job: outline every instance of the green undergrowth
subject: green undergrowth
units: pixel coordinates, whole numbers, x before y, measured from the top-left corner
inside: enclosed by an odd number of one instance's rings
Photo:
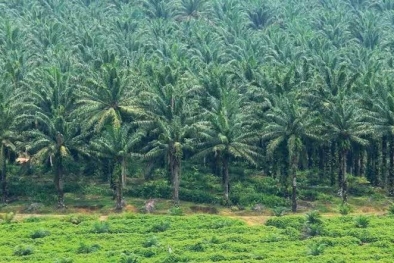
[[[391,262],[394,251],[394,239],[394,216],[366,216],[362,218],[348,215],[329,218],[321,217],[317,211],[312,211],[306,215],[273,217],[268,220],[265,225],[249,226],[238,220],[216,215],[173,216],[155,215],[144,215],[127,213],[109,216],[104,223],[94,216],[78,215],[71,215],[61,218],[39,218],[31,217],[9,223],[0,223],[0,262],[204,262],[352,262]]]

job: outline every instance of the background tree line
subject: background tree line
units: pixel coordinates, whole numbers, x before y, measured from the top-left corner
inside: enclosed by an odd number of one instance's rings
[[[106,172],[116,195],[116,208],[121,209],[122,192],[135,162],[149,170],[159,166],[165,167],[172,185],[174,202],[180,202],[179,188],[184,164],[208,165],[214,174],[222,178],[224,203],[230,203],[230,184],[235,166],[254,170],[258,173],[275,178],[280,184],[284,194],[292,199],[292,211],[297,209],[297,174],[301,171],[319,175],[317,184],[339,187],[343,203],[347,201],[348,175],[366,178],[372,185],[385,189],[388,195],[394,195],[394,92],[393,88],[394,0],[247,1],[225,0],[143,0],[139,1],[119,0],[9,0],[0,2],[0,61],[1,87],[0,102],[1,174],[3,201],[7,200],[7,164],[14,163],[18,154],[24,153],[32,157],[32,161],[52,168],[59,207],[64,207],[63,177],[68,174],[69,161],[80,163],[82,175],[100,169]]]

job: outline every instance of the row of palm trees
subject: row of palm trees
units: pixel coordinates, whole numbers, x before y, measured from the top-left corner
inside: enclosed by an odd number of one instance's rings
[[[183,162],[201,163],[203,159],[213,163],[219,176],[223,178],[224,202],[229,203],[232,165],[244,165],[281,179],[285,193],[290,188],[293,212],[297,209],[297,170],[302,169],[317,169],[323,181],[328,177],[332,184],[338,183],[344,203],[347,199],[347,173],[366,177],[374,185],[383,187],[392,195],[394,190],[394,107],[392,82],[393,59],[391,53],[394,42],[392,20],[394,3],[390,0],[373,1],[365,0],[327,0],[314,3],[307,1],[257,1],[152,0],[138,1],[116,0],[76,0],[65,3],[57,0],[12,0],[0,2],[0,10],[5,15],[0,18],[0,64],[2,78],[0,104],[1,166],[3,201],[7,200],[6,165],[11,152],[27,152],[38,162],[50,165],[53,169],[59,207],[64,207],[63,178],[67,172],[68,162],[79,158],[79,162],[111,163],[112,185],[116,191],[116,208],[122,208],[122,195],[131,158],[147,160],[163,159],[171,177],[174,201],[178,203]]]

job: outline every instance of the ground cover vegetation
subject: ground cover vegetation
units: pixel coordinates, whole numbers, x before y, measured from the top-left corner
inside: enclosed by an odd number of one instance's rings
[[[286,206],[297,212],[300,200],[331,200],[332,195],[339,196],[345,204],[351,196],[394,195],[394,92],[393,88],[394,0],[323,0],[319,1],[199,0],[99,0],[0,0],[0,162],[2,202],[6,203],[19,198],[33,202],[57,202],[58,208],[66,208],[67,195],[89,192],[99,196],[114,196],[117,210],[122,210],[124,197],[159,198],[205,203],[231,205],[238,209],[259,204],[273,208],[280,214]],[[108,182],[107,189],[99,186]]]
[[[68,215],[61,218],[41,217],[27,217],[22,220],[3,221],[0,225],[0,261],[8,262],[99,262],[139,262],[300,262],[391,262],[393,253],[393,227],[394,219],[391,215],[381,216],[340,216],[329,218],[323,217],[315,210],[306,215],[275,217],[270,218],[265,224],[250,226],[239,220],[213,215],[201,215],[185,216],[124,214],[111,216],[103,222],[98,217],[90,215]],[[9,238],[11,231],[13,238]]]

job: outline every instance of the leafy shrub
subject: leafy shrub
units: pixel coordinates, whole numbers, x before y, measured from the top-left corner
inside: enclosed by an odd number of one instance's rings
[[[60,259],[55,259],[54,263],[73,263],[73,259],[71,258],[58,258]]]
[[[317,190],[313,189],[307,189],[303,190],[300,190],[299,198],[302,200],[309,201],[316,201],[318,197],[319,193]]]
[[[334,199],[332,195],[327,194],[323,193],[318,193],[317,200],[321,201],[325,203],[329,203],[333,201],[333,199]]]
[[[204,249],[206,249],[204,244],[200,242],[197,243],[193,245],[189,246],[189,250],[196,252],[202,252],[206,250]]]
[[[267,226],[273,226],[277,228],[284,229],[291,227],[300,230],[302,229],[305,223],[305,219],[301,217],[292,217],[288,216],[286,217],[277,217],[268,219],[265,224]]]
[[[284,234],[290,238],[290,240],[298,240],[300,237],[300,231],[292,227],[288,227],[283,231],[283,235]]]
[[[71,215],[65,218],[66,223],[67,222],[69,222],[76,225],[80,224],[83,220],[81,219],[83,218],[77,215]]]
[[[313,210],[315,211],[312,211],[306,214],[306,223],[309,224],[322,224],[321,215],[319,212],[320,211]]]
[[[216,255],[213,255],[210,257],[211,261],[215,262],[224,261],[227,259],[222,255],[218,254],[214,254]]]
[[[281,206],[286,206],[289,202],[285,199],[276,195],[268,194],[262,191],[257,190],[254,185],[249,185],[245,186],[245,184],[237,183],[232,186],[232,189],[230,195],[230,200],[232,204],[244,206],[250,206],[256,204],[261,204],[266,206],[270,208]]]
[[[40,229],[41,230],[37,230],[33,232],[30,236],[32,239],[42,238],[50,235],[50,232],[46,230]]]
[[[357,216],[354,221],[356,227],[361,228],[367,228],[369,224],[369,218],[365,216]]]
[[[110,226],[108,222],[96,222],[93,226],[92,233],[108,233],[110,230]]]
[[[322,243],[311,243],[308,248],[308,253],[306,254],[310,255],[315,256],[319,255],[323,253],[325,248],[326,248],[326,244]]]
[[[150,232],[163,232],[167,230],[170,226],[170,223],[168,222],[162,221],[157,224],[153,225],[150,230]]]
[[[220,240],[215,236],[213,236],[210,240],[209,242],[213,244],[219,244],[220,242]]]
[[[120,261],[120,263],[138,263],[139,261],[139,257],[134,254],[122,253]]]
[[[317,236],[322,234],[323,230],[323,226],[320,224],[305,224],[303,232],[305,237],[312,237]]]
[[[34,251],[33,247],[25,245],[19,245],[14,248],[13,255],[18,256],[23,256],[30,255],[34,253]]]
[[[132,188],[127,192],[124,194],[129,194],[136,197],[149,198],[159,198],[170,199],[172,195],[172,191],[171,187],[166,180],[162,179],[163,180],[148,181],[143,184]]]
[[[28,217],[24,219],[23,218],[23,222],[29,223],[33,223],[42,221],[43,219],[39,217],[31,216],[32,217]]]
[[[182,200],[197,203],[216,204],[220,203],[221,199],[221,198],[214,195],[210,193],[205,190],[191,189],[180,188],[180,193],[179,193]]]
[[[348,175],[348,193],[355,196],[359,196],[372,195],[374,192],[373,187],[371,187],[370,182],[364,177],[360,177]]]
[[[281,192],[278,179],[271,177],[262,177],[264,178],[258,177],[253,177],[255,178],[251,178],[251,182],[252,182],[255,188],[256,192],[258,192],[263,193],[267,195],[271,195],[275,196],[279,194]]]
[[[390,215],[394,215],[394,204],[393,204],[389,206],[388,210],[388,214]]]
[[[272,209],[273,214],[278,217],[285,215],[285,214],[288,210],[288,208],[284,207],[276,207]]]
[[[77,249],[77,253],[80,254],[87,254],[92,253],[100,249],[100,246],[98,244],[88,245],[84,243],[80,243],[79,247]]]
[[[144,241],[142,245],[143,245],[143,247],[147,248],[149,247],[158,246],[159,242],[157,237],[156,236],[153,236],[149,237]]]
[[[341,204],[340,206],[339,204],[338,210],[341,215],[348,215],[351,211],[351,207],[347,204]]]
[[[8,212],[10,213],[5,214],[0,217],[0,219],[2,222],[7,224],[12,223],[15,216],[16,215],[12,212]]]
[[[175,216],[179,216],[183,215],[183,211],[181,207],[175,206],[171,207],[169,210],[169,214]]]

